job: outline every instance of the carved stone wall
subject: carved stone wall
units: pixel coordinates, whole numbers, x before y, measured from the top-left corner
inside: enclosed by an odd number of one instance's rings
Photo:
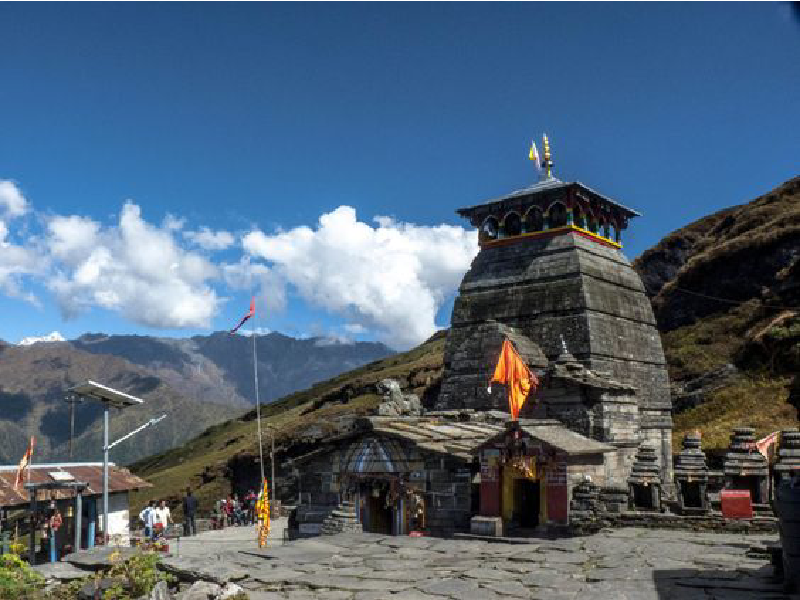
[[[497,409],[499,401],[487,392],[486,386],[499,350],[487,358],[488,347],[475,352],[486,323],[493,320],[508,326],[537,345],[549,361],[554,361],[562,351],[561,336],[577,360],[592,371],[608,373],[611,379],[634,387],[640,441],[647,441],[657,449],[662,481],[672,483],[671,406],[666,363],[651,306],[640,279],[620,250],[602,245],[575,232],[567,232],[552,237],[514,240],[510,243],[484,246],[474,260],[462,283],[454,306],[444,359],[445,370],[437,409],[456,408]],[[621,405],[600,415],[601,427],[624,426],[626,409]],[[587,427],[592,418],[575,414],[566,425],[577,430]]]

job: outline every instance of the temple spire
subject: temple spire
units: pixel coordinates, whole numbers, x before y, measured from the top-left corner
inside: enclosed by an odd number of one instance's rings
[[[545,172],[545,179],[549,179],[553,178],[552,171],[553,164],[551,158],[549,143],[549,140],[546,134],[543,134],[543,157],[542,166]]]

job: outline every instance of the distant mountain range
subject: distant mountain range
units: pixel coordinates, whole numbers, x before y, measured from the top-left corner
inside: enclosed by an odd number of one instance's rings
[[[73,341],[58,341],[55,335],[18,345],[0,343],[0,463],[17,463],[31,435],[37,436],[36,461],[67,460],[69,443],[69,407],[64,401],[66,389],[88,378],[142,397],[146,405],[113,414],[111,420],[111,439],[121,436],[152,417],[166,412],[168,418],[112,450],[112,459],[123,464],[174,447],[216,423],[236,416],[254,403],[252,338],[222,332],[189,338],[158,338],[146,336],[87,334]],[[322,338],[296,339],[276,333],[256,337],[260,402],[268,402],[394,353],[383,344],[368,342],[343,343]],[[93,405],[76,406],[73,460],[97,460],[101,455],[101,408]]]

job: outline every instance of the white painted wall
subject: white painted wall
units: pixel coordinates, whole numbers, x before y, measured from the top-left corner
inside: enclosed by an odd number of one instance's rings
[[[109,533],[110,539],[109,544],[115,546],[130,546],[130,520],[128,498],[128,492],[109,493]],[[103,515],[102,496],[97,498],[98,521],[102,529]]]

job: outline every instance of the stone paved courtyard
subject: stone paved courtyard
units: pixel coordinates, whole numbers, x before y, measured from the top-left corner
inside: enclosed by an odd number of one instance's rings
[[[166,558],[166,567],[186,580],[199,579],[236,582],[248,590],[252,600],[488,600],[521,598],[549,600],[595,599],[622,600],[774,600],[798,597],[784,594],[776,581],[763,545],[776,537],[765,535],[715,534],[631,528],[607,531],[593,536],[553,540],[533,539],[523,544],[491,543],[477,540],[395,537],[366,534],[313,538],[281,544],[273,539],[271,548],[231,547],[211,539],[179,557]]]

